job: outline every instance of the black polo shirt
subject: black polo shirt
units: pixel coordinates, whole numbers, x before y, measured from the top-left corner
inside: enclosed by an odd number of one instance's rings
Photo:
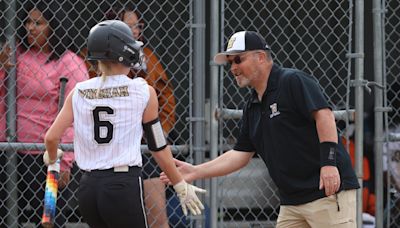
[[[297,205],[310,202],[317,199],[325,197],[325,190],[319,190],[320,164],[319,141],[315,121],[312,117],[312,112],[321,109],[330,107],[319,86],[316,79],[299,70],[282,68],[274,64],[269,77],[267,88],[260,102],[254,89],[245,107],[243,113],[241,130],[234,150],[246,152],[255,152],[259,154],[266,164],[270,174],[278,188],[282,205]],[[348,154],[341,143],[337,149],[337,165],[341,178],[342,183],[340,189],[357,189],[359,185]]]

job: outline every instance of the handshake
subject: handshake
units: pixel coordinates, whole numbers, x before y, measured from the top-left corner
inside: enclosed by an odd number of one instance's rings
[[[190,174],[196,173],[194,166],[188,163],[174,159],[175,164],[182,176],[183,180],[173,185],[173,187],[180,201],[183,213],[187,216],[189,208],[192,215],[200,215],[202,210],[204,210],[204,207],[197,195],[197,193],[206,193],[206,189],[199,188],[186,182],[187,181],[192,181],[196,179]],[[172,183],[166,173],[162,172],[160,175],[160,179],[164,184],[171,185]]]
[[[50,160],[50,158],[47,149],[43,155],[43,160],[46,166],[52,165],[53,164],[59,159],[63,156],[63,151],[61,149],[57,149],[57,154],[56,159],[52,160]]]

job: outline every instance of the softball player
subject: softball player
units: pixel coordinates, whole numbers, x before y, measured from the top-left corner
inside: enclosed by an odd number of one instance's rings
[[[140,147],[143,130],[148,140],[148,146],[160,167],[170,178],[179,197],[183,211],[187,215],[187,208],[195,215],[200,214],[204,208],[197,196],[196,191],[202,193],[206,191],[185,182],[173,163],[171,151],[166,142],[158,116],[158,105],[157,96],[154,88],[148,85],[144,79],[140,78],[131,79],[127,77],[131,67],[139,62],[139,53],[142,43],[134,40],[130,28],[124,23],[118,20],[108,20],[98,24],[91,29],[88,38],[88,59],[97,61],[99,69],[103,75],[77,84],[74,90],[69,95],[62,110],[46,134],[45,141],[47,151],[44,155],[45,164],[53,164],[61,154],[57,152],[58,142],[66,128],[73,122],[75,131],[74,148],[77,164],[84,173],[81,179],[78,194],[79,208],[84,219],[91,227],[100,228],[116,228],[147,227],[143,198],[141,171],[142,164]]]

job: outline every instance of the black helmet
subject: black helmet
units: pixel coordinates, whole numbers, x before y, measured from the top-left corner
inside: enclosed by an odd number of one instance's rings
[[[87,44],[88,48],[88,60],[114,60],[123,64],[129,67],[133,67],[135,64],[140,62],[139,57],[140,50],[143,43],[135,40],[130,29],[128,25],[123,22],[119,20],[108,20],[101,22],[91,28],[90,32],[89,32]]]

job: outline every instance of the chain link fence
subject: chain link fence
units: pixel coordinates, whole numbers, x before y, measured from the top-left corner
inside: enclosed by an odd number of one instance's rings
[[[398,13],[400,10],[400,5],[398,1],[389,1],[382,1],[384,12],[383,11],[384,39],[384,73],[387,92],[385,93],[386,103],[392,110],[388,112],[385,124],[386,124],[386,131],[392,134],[397,135],[400,131],[400,115],[399,111],[400,105],[400,83],[399,79],[400,71],[400,17]],[[385,151],[388,153],[383,156],[389,158],[384,160],[384,171],[388,171],[386,176],[387,184],[385,187],[385,209],[384,220],[387,227],[396,227],[400,226],[400,203],[399,199],[400,193],[400,161],[399,157],[400,153],[400,138],[396,137],[392,138],[388,137],[390,141],[386,143]]]
[[[37,227],[41,216],[46,169],[40,156],[44,134],[56,115],[59,96],[59,76],[69,77],[66,93],[71,90],[76,82],[84,80],[90,76],[91,66],[84,61],[87,34],[92,26],[115,13],[114,17],[122,17],[121,10],[132,8],[132,2],[104,0],[74,1],[58,0],[52,1],[0,0],[0,40],[1,44],[0,71],[0,227]],[[221,38],[207,36],[206,49],[214,42],[218,42],[219,50],[223,49],[228,38],[235,32],[241,30],[254,30],[263,35],[271,46],[274,62],[282,66],[299,68],[316,77],[334,110],[354,109],[354,95],[350,92],[353,67],[349,55],[354,44],[354,10],[353,1],[327,1],[323,0],[287,1],[240,1],[218,1],[218,28]],[[194,113],[193,105],[203,105],[203,98],[195,96],[196,82],[192,75],[197,67],[209,69],[207,64],[197,65],[193,55],[205,59],[207,54],[196,52],[194,40],[197,34],[194,29],[204,28],[201,24],[193,24],[196,18],[196,2],[191,0],[175,1],[154,0],[150,1],[139,0],[133,5],[140,19],[129,26],[139,29],[148,52],[147,72],[154,72],[154,77],[146,79],[157,88],[160,105],[160,114],[164,129],[168,129],[168,138],[173,147],[174,156],[180,159],[201,162],[209,159],[207,144],[211,138],[203,140],[205,154],[199,157],[193,143],[198,135],[193,134],[194,122],[204,117],[206,113]],[[162,227],[161,223],[169,223],[169,227],[210,227],[211,218],[218,220],[217,227],[274,227],[279,211],[279,201],[276,189],[263,162],[255,156],[247,167],[235,173],[217,179],[217,191],[208,194],[216,194],[217,208],[211,208],[210,196],[206,196],[206,215],[185,218],[171,188],[164,189],[155,182],[149,182],[147,201],[159,196],[166,196],[155,202],[146,201],[150,227]],[[388,131],[398,133],[399,124],[399,39],[399,1],[385,0],[385,69],[387,85],[387,104],[394,108],[387,116]],[[57,215],[57,225],[64,224],[68,227],[86,227],[79,213],[76,195],[81,173],[75,164],[66,162],[65,166],[71,165],[71,178],[67,186],[60,191]],[[400,176],[397,172],[398,150],[388,154],[388,182],[385,201],[385,225],[392,227],[400,226],[400,204],[398,200]],[[219,69],[218,106],[226,111],[236,111],[242,108],[249,93],[249,89],[239,89],[225,66]],[[218,119],[218,154],[233,147],[238,134],[240,113]],[[145,158],[144,173],[149,178],[158,176],[154,161]],[[65,151],[72,151],[72,135],[66,135],[62,145]],[[210,16],[212,3],[206,0],[203,16]],[[44,21],[32,14],[31,7],[39,9],[43,13]],[[337,122],[343,131],[348,128],[347,121]],[[56,64],[66,60],[64,50],[68,49],[69,63]],[[45,28],[47,22],[52,29],[48,37]],[[366,128],[373,129],[373,123],[366,121]],[[204,22],[206,28],[212,23],[208,17]],[[206,98],[210,92],[207,85],[205,91]],[[372,138],[365,137],[367,142],[373,142]],[[373,10],[367,7],[365,14]],[[148,153],[145,145],[142,152]],[[205,126],[211,121],[206,119]],[[205,187],[209,188],[207,181]]]

